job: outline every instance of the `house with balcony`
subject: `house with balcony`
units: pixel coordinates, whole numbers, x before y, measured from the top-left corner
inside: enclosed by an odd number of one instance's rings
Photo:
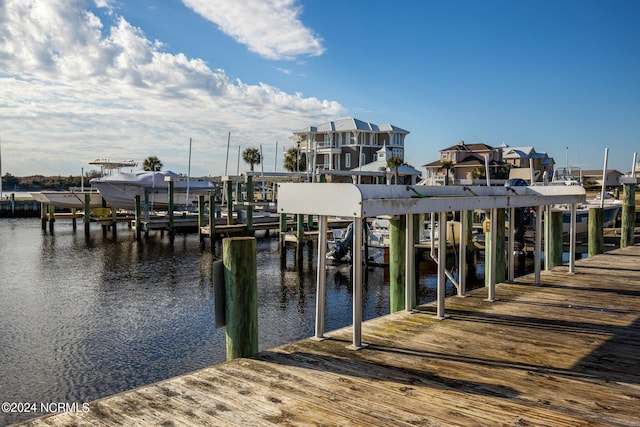
[[[461,140],[455,145],[440,150],[440,155],[439,159],[433,162],[423,165],[426,171],[426,175],[422,183],[429,185],[449,185],[458,184],[463,180],[469,180],[476,179],[479,174],[483,175],[487,158],[492,177],[498,176],[508,167],[502,159],[502,150],[483,143],[476,143],[468,144]]]
[[[350,117],[327,122],[316,126],[312,126],[293,132],[291,139],[300,151],[306,153],[307,163],[307,169],[315,174],[325,171],[351,171],[378,160],[378,152],[381,148],[385,147],[385,156],[391,155],[404,159],[404,146],[405,138],[410,132],[390,124],[375,124]]]

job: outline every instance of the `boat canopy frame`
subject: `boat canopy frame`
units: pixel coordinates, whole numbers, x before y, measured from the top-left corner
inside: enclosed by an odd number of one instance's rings
[[[537,211],[535,226],[535,283],[540,283],[540,270],[542,246],[542,212],[556,204],[570,204],[571,210],[569,273],[575,273],[575,239],[576,206],[586,200],[586,190],[580,186],[520,186],[516,187],[492,186],[439,186],[327,183],[279,183],[277,210],[280,214],[319,215],[319,225],[315,339],[325,339],[324,326],[326,266],[327,220],[328,216],[350,217],[354,219],[353,248],[359,248],[362,241],[362,221],[369,217],[406,215],[407,219],[406,252],[410,252],[414,246],[412,227],[414,214],[437,213],[440,240],[446,241],[446,213],[458,211],[463,212],[478,209],[491,211],[490,241],[493,248],[497,243],[497,209],[508,209],[512,218],[516,208],[535,207]],[[353,317],[353,341],[349,348],[358,349],[366,346],[362,341],[362,255],[360,250],[354,250],[352,255]],[[437,250],[437,319],[445,319],[445,250]],[[414,311],[413,297],[415,272],[414,257],[406,256],[405,310]],[[459,270],[458,296],[465,296],[465,261],[466,230],[461,230]],[[488,301],[495,301],[496,269],[495,251],[490,251],[490,270],[488,274]],[[514,269],[514,230],[511,226],[508,236],[509,281],[513,281]]]

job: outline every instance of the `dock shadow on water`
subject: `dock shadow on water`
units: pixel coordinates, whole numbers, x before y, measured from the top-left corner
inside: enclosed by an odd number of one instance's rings
[[[43,232],[39,219],[0,219],[0,386],[3,402],[67,402],[80,404],[225,361],[225,330],[215,328],[212,262],[222,251],[218,247],[214,254],[201,250],[197,234],[176,235],[174,240],[152,233],[148,240],[137,242],[133,233],[120,223],[117,238],[93,229],[88,240],[80,229],[74,232],[70,223],[58,221],[54,234]],[[300,270],[290,259],[282,269],[277,239],[263,238],[257,243],[259,350],[264,350],[312,336],[314,332],[316,292],[316,249],[307,251]],[[347,264],[327,268],[327,302],[325,327],[328,332],[352,323],[351,267]],[[363,302],[363,320],[389,313],[389,287],[388,268],[370,267],[364,273]],[[417,303],[422,304],[435,299],[435,269],[421,261]],[[0,413],[0,426],[46,414],[37,413]],[[446,292],[451,296],[456,290],[448,283]],[[480,261],[475,271],[484,272]]]

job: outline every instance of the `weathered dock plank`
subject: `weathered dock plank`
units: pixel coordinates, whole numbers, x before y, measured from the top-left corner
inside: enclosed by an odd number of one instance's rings
[[[25,425],[152,425],[317,426],[367,425],[482,426],[486,425],[551,426],[640,426],[640,246],[636,245],[578,261],[575,275],[564,265],[542,273],[540,283],[534,283],[533,274],[519,278],[513,283],[500,283],[496,290],[497,302],[488,302],[486,289],[473,290],[465,298],[453,297],[446,300],[446,320],[437,320],[435,304],[423,305],[413,312],[399,312],[363,323],[363,342],[369,346],[357,352],[349,348],[353,330],[349,327],[327,333],[332,339],[321,341],[308,339],[265,351],[252,358],[235,360],[93,402],[88,413],[65,413],[29,421]]]

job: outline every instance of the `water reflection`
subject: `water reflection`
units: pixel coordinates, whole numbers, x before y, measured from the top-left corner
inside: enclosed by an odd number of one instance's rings
[[[43,232],[37,219],[3,219],[0,223],[0,387],[5,401],[54,401],[85,402],[224,361],[225,357],[225,330],[215,328],[212,263],[222,252],[219,245],[214,254],[201,250],[197,235],[176,235],[172,243],[167,236],[151,234],[148,240],[137,242],[133,233],[121,224],[116,237],[94,229],[87,240],[81,226],[74,232],[69,222],[57,221],[54,235]],[[312,246],[303,248],[303,262],[296,264],[294,251],[288,251],[284,269],[281,265],[277,238],[257,241],[259,348],[263,350],[314,335],[316,292],[316,250]],[[349,265],[327,266],[325,330],[330,331],[352,323],[352,271]],[[363,320],[387,314],[389,310],[389,279],[388,268],[366,268],[363,275]],[[424,303],[435,299],[434,263],[419,262],[418,303]],[[26,419],[1,414],[0,424]],[[456,290],[449,284],[446,291],[452,295]]]

